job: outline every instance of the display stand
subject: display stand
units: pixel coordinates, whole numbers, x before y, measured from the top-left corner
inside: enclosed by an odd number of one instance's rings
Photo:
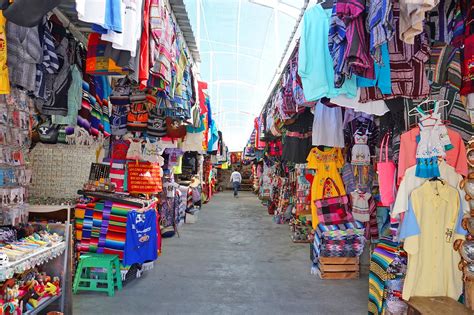
[[[145,199],[136,198],[121,194],[102,192],[96,192],[90,191],[78,190],[78,194],[83,196],[88,197],[96,198],[102,200],[106,200],[138,208],[137,211],[142,211],[147,208],[155,207],[157,201],[154,199],[147,200]],[[147,262],[140,265],[139,271],[134,268],[127,271],[122,270],[122,281],[127,282],[133,278],[140,278],[143,271],[146,271],[152,269],[154,265],[154,262]]]
[[[58,229],[64,228],[64,242],[59,243],[64,247],[62,259],[58,258],[62,256],[57,256],[51,265],[53,270],[59,267],[62,269],[61,282],[61,294],[46,300],[38,306],[38,308],[27,313],[28,314],[37,314],[60,299],[60,311],[66,314],[72,314],[72,287],[71,256],[72,252],[71,241],[71,213],[72,205],[30,205],[29,210],[30,213],[49,213],[59,211],[67,211],[67,219],[64,225],[57,225]],[[51,224],[52,229],[55,229],[55,225]]]

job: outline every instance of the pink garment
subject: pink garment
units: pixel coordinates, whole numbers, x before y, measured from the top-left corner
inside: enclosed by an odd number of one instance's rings
[[[409,131],[402,134],[400,140],[399,162],[398,167],[397,186],[400,185],[405,173],[406,169],[412,166],[416,165],[416,150],[417,146],[416,139],[420,132],[419,127],[415,127]],[[465,145],[459,133],[449,128],[447,128],[451,143],[454,147],[453,149],[446,151],[446,162],[454,168],[459,175],[468,176],[468,169]]]
[[[255,148],[256,146],[257,150],[261,150],[265,148],[266,143],[265,142],[261,140],[261,133],[262,129],[261,120],[262,122],[261,117],[257,117],[254,121],[254,127],[256,131]]]

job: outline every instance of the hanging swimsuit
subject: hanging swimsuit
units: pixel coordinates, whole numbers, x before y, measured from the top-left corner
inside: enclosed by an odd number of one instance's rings
[[[352,152],[351,164],[354,165],[370,165],[370,150],[368,144],[368,130],[367,128],[365,134],[362,135],[358,134],[359,129],[354,134],[354,140],[355,144],[353,145]]]

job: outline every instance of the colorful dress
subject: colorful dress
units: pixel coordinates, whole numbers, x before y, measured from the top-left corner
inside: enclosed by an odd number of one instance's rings
[[[336,196],[338,195],[337,189],[331,184],[326,184],[326,188],[323,192],[324,183],[328,177],[329,178],[333,179],[341,195],[346,194],[343,182],[339,170],[344,166],[344,160],[341,148],[332,148],[326,151],[322,151],[315,146],[310,152],[307,158],[308,165],[307,168],[316,170],[311,187],[311,207],[313,228],[316,228],[319,222],[317,215],[317,209],[314,202],[319,199]]]

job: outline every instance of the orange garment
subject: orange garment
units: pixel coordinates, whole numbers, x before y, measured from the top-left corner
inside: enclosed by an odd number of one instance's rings
[[[313,169],[316,171],[311,186],[311,202],[312,222],[313,228],[316,228],[319,222],[317,214],[317,208],[314,201],[324,198],[338,196],[338,189],[342,196],[346,194],[344,185],[341,177],[340,172],[344,164],[344,159],[341,148],[331,148],[326,151],[322,151],[315,147],[311,149],[307,159],[308,164],[307,169]],[[332,178],[337,187],[337,188],[331,185],[323,192],[324,184],[327,178]]]
[[[416,165],[416,151],[417,145],[416,138],[420,133],[419,127],[415,127],[409,131],[402,134],[400,140],[399,162],[398,167],[397,185],[400,185],[406,170],[410,167]],[[465,145],[459,133],[449,128],[447,128],[450,141],[454,148],[450,150],[446,151],[446,162],[454,168],[459,175],[468,176],[468,169]]]

